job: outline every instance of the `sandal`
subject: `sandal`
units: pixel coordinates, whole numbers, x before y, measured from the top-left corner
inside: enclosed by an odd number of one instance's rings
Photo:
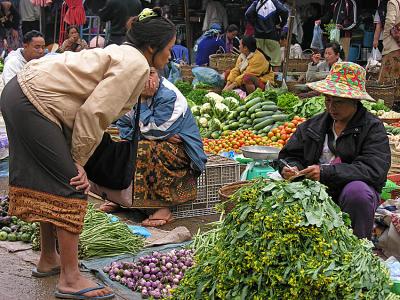
[[[100,207],[100,210],[107,213],[110,213],[118,211],[120,209],[120,205],[117,204],[113,202],[109,201],[106,200]]]
[[[111,292],[112,293],[101,296],[91,296],[93,297],[82,295],[91,291],[93,291],[103,289],[105,288],[105,286],[99,284],[97,287],[87,288],[81,290],[77,292],[68,293],[64,292],[62,292],[58,289],[54,292],[54,296],[57,298],[65,299],[69,299],[90,300],[102,300],[113,299],[115,296],[115,294]]]

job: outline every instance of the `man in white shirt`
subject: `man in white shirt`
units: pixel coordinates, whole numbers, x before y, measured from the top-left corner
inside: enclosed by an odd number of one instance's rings
[[[41,58],[45,53],[45,41],[42,34],[38,31],[33,30],[25,34],[23,40],[23,48],[19,48],[12,52],[6,57],[4,66],[3,71],[2,78],[5,86],[18,72],[22,70],[26,63],[34,59]]]

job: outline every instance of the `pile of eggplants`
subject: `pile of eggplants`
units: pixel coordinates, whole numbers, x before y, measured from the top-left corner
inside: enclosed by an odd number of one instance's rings
[[[167,298],[171,296],[170,290],[177,286],[184,275],[186,270],[193,265],[193,250],[182,249],[180,250],[173,250],[167,253],[159,252],[154,252],[150,255],[142,256],[135,262],[114,262],[109,266],[104,267],[103,271],[108,274],[110,279],[118,282],[134,291],[141,293],[143,298],[151,297],[155,299]]]

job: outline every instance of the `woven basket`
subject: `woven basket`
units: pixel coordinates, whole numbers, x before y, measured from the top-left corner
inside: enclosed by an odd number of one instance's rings
[[[209,56],[209,66],[214,69],[221,73],[225,72],[227,70],[233,69],[235,66],[238,56],[230,53],[225,53],[227,54],[213,54]]]
[[[381,99],[383,99],[386,106],[390,108],[393,106],[395,98],[396,86],[397,85],[389,84],[380,84],[375,81],[367,81],[366,86],[366,90],[370,96],[376,100]]]
[[[287,63],[288,65],[287,71],[290,72],[306,72],[308,68],[308,65],[310,61],[309,59],[289,59]]]
[[[229,197],[239,190],[240,188],[253,184],[249,181],[239,181],[241,182],[236,182],[229,184],[225,185],[219,189],[219,192],[218,192],[221,202],[225,202],[229,200]],[[226,212],[230,212],[233,208],[234,207],[234,203],[232,202],[228,202],[223,204]]]
[[[192,70],[194,66],[193,65],[181,64],[180,67],[182,78],[183,81],[189,82],[191,83],[193,81],[194,77]]]

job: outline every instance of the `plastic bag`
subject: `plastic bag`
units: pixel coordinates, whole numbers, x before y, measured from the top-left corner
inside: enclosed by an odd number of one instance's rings
[[[182,80],[181,72],[179,68],[179,65],[173,62],[171,62],[171,66],[169,71],[168,80],[169,81],[173,83],[177,82],[178,80]]]
[[[382,56],[380,52],[377,48],[373,48],[370,56],[368,59],[367,65],[366,68],[367,72],[374,73],[379,73],[381,65],[381,64],[379,61],[381,60]]]
[[[194,76],[193,84],[202,83],[217,87],[221,87],[224,85],[224,81],[221,75],[215,70],[210,68],[204,67],[196,67],[192,69],[192,72]]]
[[[335,28],[330,31],[330,36],[329,38],[330,42],[335,42],[340,43],[340,29],[336,28]]]
[[[311,49],[316,49],[320,50],[324,49],[323,43],[322,40],[322,30],[318,24],[315,24],[314,28],[312,41],[311,44]]]

